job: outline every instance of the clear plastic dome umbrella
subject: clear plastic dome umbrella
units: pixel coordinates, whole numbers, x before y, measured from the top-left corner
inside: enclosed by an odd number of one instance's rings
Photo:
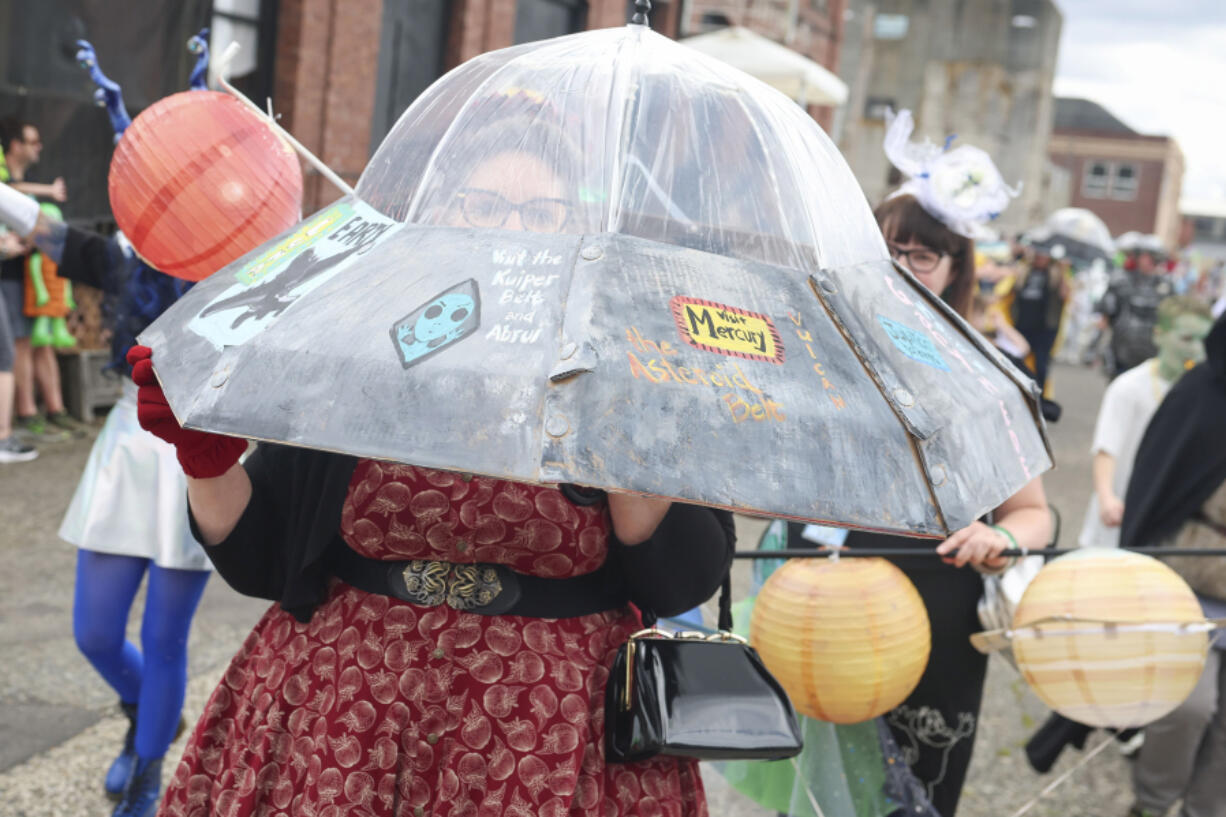
[[[351,196],[200,283],[144,334],[173,410],[184,425],[227,434],[533,482],[571,482],[742,510],[876,529],[938,535],[971,522],[1051,464],[1030,383],[908,275],[893,267],[858,184],[830,140],[795,103],[745,74],[634,24],[489,52],[446,74],[412,105],[379,148]]]
[[[1115,255],[1116,246],[1106,225],[1097,215],[1087,209],[1070,207],[1056,210],[1048,217],[1043,226],[1032,231],[1029,237],[1032,244],[1036,248],[1052,251],[1058,246],[1063,247],[1064,255],[1080,266],[1087,266],[1098,258],[1109,260]]]

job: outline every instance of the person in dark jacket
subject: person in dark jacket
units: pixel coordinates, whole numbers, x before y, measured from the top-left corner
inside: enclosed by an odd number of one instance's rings
[[[1122,272],[1114,277],[1098,306],[1103,328],[1111,327],[1107,375],[1113,378],[1155,356],[1156,350],[1153,340],[1153,330],[1157,321],[1157,307],[1163,298],[1175,294],[1173,285],[1163,273],[1160,254],[1154,247],[1148,247],[1132,251]]]
[[[1164,545],[1194,549],[1226,548],[1226,319],[1219,317],[1205,342],[1206,360],[1190,370],[1173,386],[1153,416],[1138,449],[1126,494],[1120,544],[1126,547]],[[1130,816],[1153,817],[1166,813],[1176,800],[1182,799],[1181,817],[1222,817],[1226,812],[1226,664],[1226,646],[1220,634],[1208,653],[1201,677],[1187,699],[1174,710],[1145,728],[1145,739],[1133,768],[1134,803]],[[1207,618],[1226,618],[1226,569],[1221,558],[1189,558],[1163,559],[1183,577],[1197,594]]]
[[[1053,249],[1035,248],[1029,251],[1030,263],[1022,267],[1011,308],[1011,318],[1013,325],[1026,339],[1034,356],[1034,374],[1041,391],[1046,387],[1052,350],[1058,334],[1062,315],[1070,290],[1063,264],[1052,256]]]

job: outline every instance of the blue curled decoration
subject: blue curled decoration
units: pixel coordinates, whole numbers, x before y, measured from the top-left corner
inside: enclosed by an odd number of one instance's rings
[[[95,50],[91,43],[83,39],[77,41],[76,59],[80,67],[88,71],[91,79],[97,87],[94,95],[95,101],[98,105],[106,108],[114,133],[114,141],[118,142],[123,133],[131,123],[131,119],[126,110],[122,95],[122,88],[102,72],[98,64]]]
[[[208,41],[210,31],[209,27],[204,27],[195,35],[188,40],[186,46],[189,53],[197,55],[197,59],[189,78],[189,90],[207,90],[207,76],[210,59],[210,51]]]

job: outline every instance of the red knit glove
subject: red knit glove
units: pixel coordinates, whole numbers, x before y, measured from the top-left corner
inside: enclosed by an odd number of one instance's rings
[[[151,359],[152,349],[137,344],[128,351],[126,360],[133,367],[132,379],[138,387],[138,419],[141,427],[163,440],[175,446],[178,460],[186,476],[202,479],[217,477],[225,473],[237,462],[248,446],[245,440],[209,433],[184,429],[174,417],[164,393],[155,376]]]

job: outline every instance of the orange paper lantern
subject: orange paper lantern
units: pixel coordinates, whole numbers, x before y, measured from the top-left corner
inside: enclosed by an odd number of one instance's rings
[[[1200,678],[1209,646],[1206,623],[1196,595],[1174,571],[1153,557],[1110,548],[1086,548],[1050,561],[1028,586],[1015,612],[1011,641],[1016,662],[1027,683],[1047,705],[1068,718],[1091,726],[1120,728],[1142,726],[1170,712],[1186,699]]]
[[[797,711],[816,719],[843,724],[862,722],[889,711],[905,700],[918,683],[927,663],[931,644],[931,633],[925,606],[913,584],[892,563],[878,558],[790,560],[771,575],[755,600],[749,637],[765,664],[788,693]]]
[[[109,175],[109,196],[116,222],[138,253],[152,268],[191,281],[200,280],[297,223],[301,216],[302,178],[298,161],[289,145],[262,119],[233,97],[213,91],[187,91],[167,97],[145,109],[128,127],[114,152]]]

